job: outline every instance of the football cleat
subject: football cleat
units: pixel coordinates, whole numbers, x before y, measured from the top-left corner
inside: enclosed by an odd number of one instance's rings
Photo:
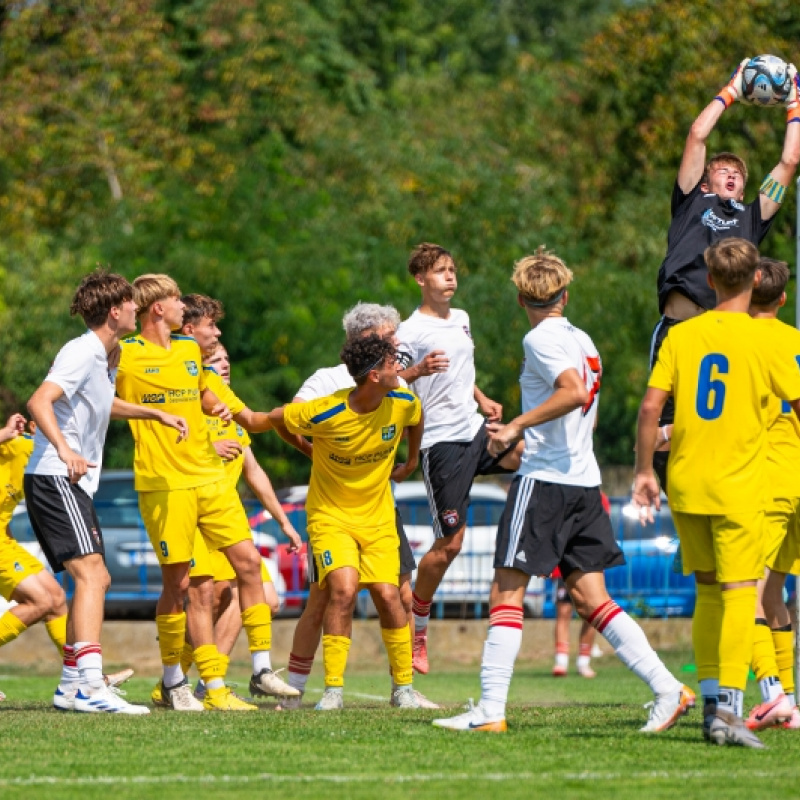
[[[767,728],[772,727],[791,719],[794,710],[792,705],[786,695],[782,693],[778,697],[771,701],[760,704],[753,709],[745,723],[746,727],[752,731],[759,731]]]
[[[162,699],[161,705],[171,708],[176,711],[185,712],[199,712],[204,710],[204,705],[193,696],[191,686],[185,677],[180,683],[172,687],[166,687],[162,681],[160,685],[160,691]],[[153,698],[153,692],[150,697]]]
[[[418,709],[420,706],[412,686],[406,685],[395,688],[390,699],[390,706],[403,709]]]
[[[226,686],[219,689],[206,691],[205,697],[202,705],[206,710],[229,711],[258,711],[258,707],[245,701],[236,695],[229,687]]]
[[[662,732],[672,727],[680,717],[686,714],[695,704],[695,693],[688,687],[684,685],[681,689],[671,693],[657,696],[655,700],[647,705],[650,709],[648,721],[640,730],[640,732],[653,733]]]
[[[588,665],[583,666],[576,667],[578,675],[582,677],[587,679],[591,679],[596,677],[596,672]]]
[[[193,694],[196,699],[201,702],[204,700],[206,693],[206,687],[204,682],[202,679],[198,679],[197,683],[194,689]]]
[[[780,727],[784,729],[791,730],[800,728],[800,712],[795,705],[790,718],[782,723]]]
[[[412,665],[413,669],[422,674],[427,674],[429,671],[429,666],[427,650],[427,627],[425,629],[414,634],[412,652]]]
[[[77,688],[75,685],[64,687],[59,683],[53,697],[53,705],[57,710],[66,711],[75,711],[75,700]]]
[[[290,698],[300,696],[301,692],[287,683],[279,677],[278,672],[275,672],[270,669],[263,669],[256,675],[252,675],[250,680],[249,687],[251,696],[269,696]]]
[[[288,711],[301,709],[302,705],[302,699],[305,692],[300,692],[299,695],[290,697],[279,697],[275,710],[284,710]]]
[[[112,687],[118,687],[130,679],[134,674],[134,669],[127,668],[118,672],[105,674],[103,676],[106,685]]]
[[[315,706],[315,710],[320,711],[324,711],[339,710],[343,708],[343,690],[339,687],[326,687],[321,698]]]
[[[557,664],[552,668],[552,677],[567,677],[567,667]]]
[[[765,749],[764,745],[753,732],[749,730],[742,719],[729,712],[718,708],[708,727],[708,739],[711,743],[721,746],[728,745],[749,747],[756,749]]]
[[[441,708],[440,706],[427,698],[421,692],[414,688],[414,694],[419,708],[424,709],[436,710]]]
[[[433,726],[454,730],[498,733],[507,732],[507,724],[505,718],[501,718],[492,720],[486,717],[480,704],[474,705],[472,699],[469,699],[467,708],[467,712],[451,718],[436,719],[432,721]]]
[[[79,688],[75,695],[74,708],[75,712],[90,713],[112,713],[132,715],[146,715],[150,713],[150,709],[145,706],[129,704],[122,696],[123,692],[116,688],[104,685],[95,691],[84,690]]]

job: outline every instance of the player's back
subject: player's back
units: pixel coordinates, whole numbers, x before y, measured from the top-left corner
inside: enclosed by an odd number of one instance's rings
[[[800,370],[787,363],[783,349],[770,342],[766,327],[742,313],[712,311],[672,328],[663,345],[648,385],[674,393],[676,410],[669,463],[671,508],[682,512],[716,515],[757,509],[762,506],[765,488],[765,446],[770,400],[773,392],[791,400],[800,396]]]

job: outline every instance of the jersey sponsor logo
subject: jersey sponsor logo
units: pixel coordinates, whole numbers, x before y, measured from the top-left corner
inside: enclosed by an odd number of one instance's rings
[[[701,223],[715,232],[726,231],[739,227],[739,218],[726,220],[717,216],[712,209],[706,209],[701,216]]]
[[[393,424],[388,426],[382,427],[381,432],[381,436],[382,440],[387,441],[391,441],[395,437],[396,433],[396,426],[397,425]]]
[[[159,374],[160,372],[160,368],[156,367],[146,367],[144,371],[145,374]]]
[[[457,510],[446,510],[442,515],[442,519],[446,526],[450,527],[454,527],[458,524],[459,520],[459,515]]]
[[[196,376],[199,374],[198,369],[197,363],[192,360],[184,362],[188,373],[192,376]]]
[[[147,393],[142,395],[141,402],[143,404],[162,404],[166,402],[166,397],[164,393]]]
[[[329,459],[336,463],[349,466],[353,461],[348,457],[340,456],[334,453],[330,453]]]
[[[729,206],[738,211],[744,211],[745,208],[743,204],[733,199],[729,199],[728,202]]]
[[[373,463],[385,460],[387,458],[394,452],[395,449],[393,445],[392,447],[371,453],[361,454],[355,455],[355,463],[358,464]]]
[[[337,437],[334,437],[333,441],[336,442],[345,443],[350,441],[352,437],[346,436],[341,436]]]
[[[199,390],[196,388],[192,388],[188,389],[169,389],[167,392],[167,396],[170,402],[189,402],[195,400],[199,397]]]

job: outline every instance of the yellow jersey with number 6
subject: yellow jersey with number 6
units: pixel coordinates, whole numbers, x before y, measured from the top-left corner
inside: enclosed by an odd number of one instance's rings
[[[663,343],[648,386],[672,393],[675,399],[675,422],[669,459],[669,503],[674,510],[693,514],[724,515],[762,509],[768,496],[765,446],[773,394],[785,401],[800,399],[800,372],[787,344],[769,335],[768,326],[744,313],[710,311],[673,327]]]

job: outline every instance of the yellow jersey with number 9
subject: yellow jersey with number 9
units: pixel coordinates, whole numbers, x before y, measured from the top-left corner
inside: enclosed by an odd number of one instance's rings
[[[768,326],[744,313],[710,311],[673,327],[662,345],[648,385],[673,394],[675,401],[675,418],[669,462],[669,504],[673,510],[695,514],[724,515],[762,509],[768,496],[765,446],[773,394],[788,402],[800,398],[800,371],[786,344],[769,335]]]
[[[222,462],[212,446],[201,404],[201,392],[207,388],[200,349],[193,338],[172,334],[169,348],[164,348],[138,335],[123,340],[121,357],[116,382],[117,395],[123,400],[139,405],[146,405],[185,418],[189,428],[188,438],[178,443],[175,429],[150,420],[129,420],[135,443],[134,469],[136,491],[164,491],[199,487],[225,478]]]
[[[375,411],[360,415],[349,408],[348,397],[355,389],[347,388],[328,396],[303,403],[288,404],[284,408],[284,421],[290,432],[313,438],[313,456],[311,477],[306,505],[309,529],[317,521],[334,522],[349,528],[375,528],[395,525],[395,513],[389,480],[394,464],[394,457],[405,427],[417,425],[421,418],[421,404],[413,393],[399,389],[389,392]]]

